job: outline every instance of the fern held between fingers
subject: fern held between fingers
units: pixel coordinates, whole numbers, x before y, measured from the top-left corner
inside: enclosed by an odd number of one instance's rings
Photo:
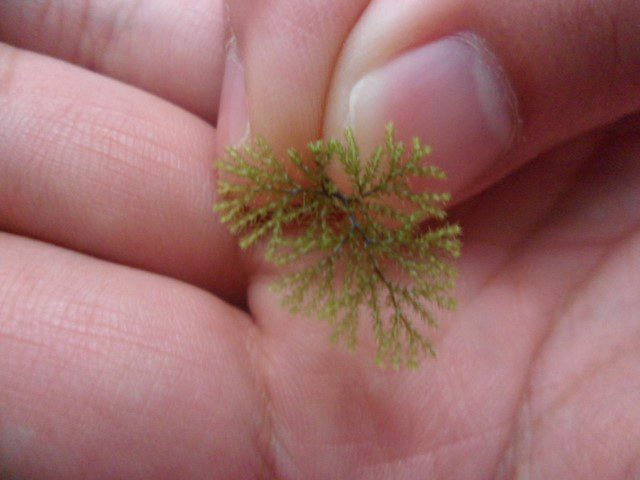
[[[234,234],[241,235],[240,246],[246,250],[262,240],[266,245],[266,259],[278,266],[292,265],[292,273],[284,273],[275,286],[283,295],[283,302],[293,312],[311,312],[332,323],[334,340],[344,339],[351,350],[356,347],[359,323],[365,319],[372,323],[378,348],[377,362],[416,367],[422,355],[435,353],[432,345],[415,324],[415,319],[434,327],[438,324],[432,309],[454,309],[455,300],[450,293],[455,286],[456,272],[450,261],[460,256],[460,226],[442,223],[446,216],[445,207],[450,198],[449,194],[432,192],[417,193],[410,186],[411,179],[417,177],[443,180],[445,173],[436,167],[422,164],[431,151],[416,138],[410,150],[395,139],[392,125],[386,130],[386,141],[366,161],[362,159],[352,130],[346,129],[344,141],[317,141],[309,144],[310,158],[306,159],[294,149],[289,149],[286,160],[277,159],[265,140],[261,138],[240,148],[229,148],[227,157],[217,163],[223,173],[218,185],[220,200],[214,208]],[[340,190],[328,174],[329,165],[336,161],[340,163],[350,182],[349,194]]]

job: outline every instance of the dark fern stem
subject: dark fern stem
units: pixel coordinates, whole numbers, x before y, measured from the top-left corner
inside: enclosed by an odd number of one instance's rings
[[[220,200],[215,207],[223,222],[229,224],[232,232],[241,235],[240,245],[248,249],[260,241],[267,242],[266,259],[279,266],[294,265],[293,273],[284,274],[275,287],[283,293],[283,301],[293,312],[312,311],[333,325],[333,340],[345,339],[348,347],[355,348],[360,320],[368,316],[372,321],[377,347],[377,360],[383,364],[417,366],[421,354],[435,354],[433,347],[414,324],[417,320],[436,328],[437,322],[432,309],[453,309],[456,301],[451,294],[455,286],[456,271],[451,262],[460,255],[460,226],[444,223],[446,215],[444,208],[451,198],[447,193],[429,192],[415,193],[409,184],[411,178],[420,177],[442,180],[446,174],[436,167],[422,164],[431,151],[415,139],[409,152],[403,143],[395,140],[392,125],[387,128],[385,143],[366,160],[362,160],[352,131],[347,129],[344,143],[336,140],[312,142],[309,146],[313,160],[306,160],[295,150],[289,150],[286,160],[277,159],[263,138],[238,149],[230,147],[227,157],[218,163],[224,178],[219,183]],[[352,185],[349,192],[340,191],[327,172],[331,162],[339,162]]]

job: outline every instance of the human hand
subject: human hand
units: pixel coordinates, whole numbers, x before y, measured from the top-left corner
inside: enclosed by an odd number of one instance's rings
[[[0,227],[0,315],[0,475],[10,478],[371,479],[639,478],[640,474],[640,338],[638,270],[640,266],[640,116],[640,6],[634,1],[352,1],[235,0],[229,4],[229,57],[225,59],[225,8],[217,1],[92,2],[8,2],[0,8],[0,88]],[[374,348],[365,338],[354,356],[328,343],[328,326],[287,314],[268,287],[273,277],[257,259],[243,253],[210,211],[216,195],[212,160],[226,145],[260,132],[278,147],[299,146],[321,135],[336,135],[350,122],[365,145],[378,140],[391,119],[402,136],[418,135],[435,148],[432,160],[447,170],[458,204],[451,215],[463,225],[465,246],[460,265],[459,308],[433,336],[439,355],[416,371],[382,371],[372,362]],[[6,44],[45,53],[39,56]]]

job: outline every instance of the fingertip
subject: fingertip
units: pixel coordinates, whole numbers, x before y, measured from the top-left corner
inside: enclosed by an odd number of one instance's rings
[[[490,54],[475,35],[466,33],[443,38],[402,53],[382,66],[364,75],[356,82],[345,100],[348,104],[347,118],[341,121],[353,127],[365,155],[371,153],[384,138],[385,125],[391,122],[395,125],[397,137],[409,144],[415,136],[433,148],[429,161],[443,168],[448,174],[447,187],[453,191],[468,183],[491,166],[496,159],[509,148],[517,126],[517,116],[512,92],[494,57]]]

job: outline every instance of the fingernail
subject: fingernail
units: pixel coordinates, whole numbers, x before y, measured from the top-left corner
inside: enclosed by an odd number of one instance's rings
[[[228,42],[224,77],[223,79],[218,127],[218,136],[221,152],[228,146],[237,146],[247,141],[250,133],[249,114],[249,108],[246,88],[244,67],[239,56],[235,38]]]
[[[397,136],[405,141],[417,136],[434,149],[429,161],[444,168],[449,174],[449,187],[453,190],[483,173],[510,145],[516,125],[516,115],[511,90],[492,55],[483,48],[480,40],[473,35],[459,35],[445,38],[407,52],[384,66],[366,75],[355,85],[350,94],[348,123],[352,125],[365,152],[380,143],[381,132],[390,120],[395,124]]]

